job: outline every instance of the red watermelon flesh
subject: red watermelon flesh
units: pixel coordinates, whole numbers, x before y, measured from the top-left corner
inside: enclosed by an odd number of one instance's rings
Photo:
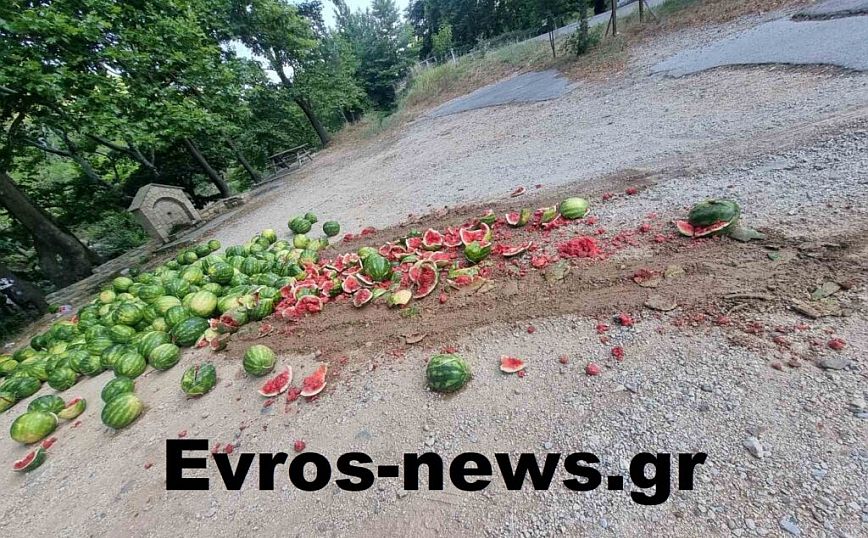
[[[355,276],[350,275],[343,281],[342,286],[342,290],[346,293],[351,294],[355,292],[361,288],[361,284]]]
[[[274,397],[286,391],[292,380],[292,369],[288,365],[283,371],[265,382],[259,390],[260,394],[265,397]]]
[[[436,287],[439,280],[439,275],[434,265],[429,263],[421,263],[413,268],[419,270],[416,272],[415,287],[415,291],[413,295],[413,299],[419,299],[428,296]],[[413,270],[411,270],[411,279],[413,279]]]
[[[373,296],[373,292],[371,290],[362,288],[364,289],[360,289],[353,294],[352,302],[355,307],[360,307],[366,304],[371,300]]]
[[[502,355],[500,359],[500,369],[505,373],[515,373],[520,371],[525,368],[525,362],[520,359],[513,357]]]
[[[312,397],[320,393],[324,389],[326,382],[327,365],[321,364],[314,373],[304,379],[302,385],[301,396],[308,397]]]
[[[443,245],[443,235],[436,230],[430,228],[423,234],[422,241],[422,246],[426,249],[440,249]]]

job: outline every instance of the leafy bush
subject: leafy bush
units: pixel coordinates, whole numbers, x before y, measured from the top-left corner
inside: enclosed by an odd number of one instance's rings
[[[590,32],[587,14],[586,0],[579,0],[578,4],[578,8],[580,15],[580,22],[576,31],[566,41],[564,45],[565,50],[577,56],[585,54],[594,46],[598,43],[600,38],[599,31]]]

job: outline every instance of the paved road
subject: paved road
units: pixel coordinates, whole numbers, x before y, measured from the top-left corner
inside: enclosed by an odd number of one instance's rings
[[[538,102],[560,97],[571,90],[574,87],[555,70],[526,73],[482,88],[470,94],[457,98],[442,105],[429,113],[428,117],[440,117],[476,109],[509,104]],[[610,14],[608,12],[589,18],[590,27],[608,23]],[[628,15],[638,8],[638,1],[619,8],[619,17]],[[557,36],[567,35],[575,31],[578,26],[578,22],[559,28],[556,32]],[[652,7],[662,3],[666,0],[647,0],[647,4]],[[547,39],[547,33],[527,40],[536,41]]]
[[[868,0],[828,0],[809,7],[796,14],[793,18],[800,19],[822,19],[851,16],[856,15],[868,15]]]
[[[851,16],[824,20],[800,20],[780,19],[763,24],[729,38],[714,42],[705,47],[681,52],[654,66],[651,72],[664,73],[673,76],[683,76],[722,66],[733,65],[785,64],[796,65],[832,65],[860,71],[868,71],[868,16]]]
[[[443,104],[428,114],[432,117],[440,117],[470,110],[513,103],[524,103],[542,101],[559,97],[572,89],[572,85],[557,70],[547,70],[542,72],[533,72],[522,74],[482,88],[471,93]]]

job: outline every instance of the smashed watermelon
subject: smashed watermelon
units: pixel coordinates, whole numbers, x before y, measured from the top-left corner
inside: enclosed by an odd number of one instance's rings
[[[319,394],[324,389],[326,382],[327,365],[321,364],[314,373],[304,379],[302,385],[302,389],[300,395],[309,398]]]
[[[524,370],[525,366],[526,366],[524,361],[515,357],[511,357],[503,354],[500,358],[500,368],[502,372],[507,373],[515,373]]]
[[[260,394],[265,397],[274,397],[286,391],[292,381],[293,373],[291,367],[287,366],[279,373],[265,382],[259,390]]]

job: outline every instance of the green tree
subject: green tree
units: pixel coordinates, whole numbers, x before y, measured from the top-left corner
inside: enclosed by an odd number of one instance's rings
[[[301,91],[295,84],[295,78],[303,71],[317,44],[316,37],[309,20],[300,14],[298,8],[280,0],[236,0],[233,18],[238,37],[256,54],[266,59],[268,63],[292,98],[303,112],[316,132],[322,144],[327,146],[331,137],[314,111],[312,96]]]
[[[435,55],[440,56],[444,55],[452,49],[453,45],[453,36],[451,24],[445,24],[432,36],[432,51]]]

